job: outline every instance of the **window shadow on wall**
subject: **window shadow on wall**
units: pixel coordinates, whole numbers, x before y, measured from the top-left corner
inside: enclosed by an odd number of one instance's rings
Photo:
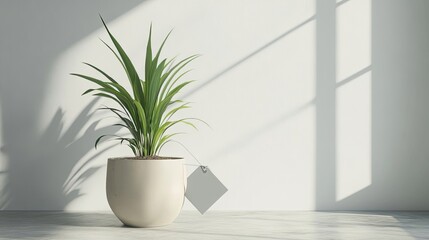
[[[96,172],[101,167],[89,167],[80,161],[85,157],[86,164],[103,152],[99,150],[95,156],[86,156],[91,149],[97,136],[107,131],[107,128],[96,128],[97,123],[88,124],[95,101],[92,102],[82,110],[67,129],[63,129],[63,119],[65,112],[59,108],[45,130],[39,128],[47,124],[39,122],[49,86],[49,74],[56,58],[76,42],[100,28],[98,13],[102,13],[108,20],[116,18],[142,3],[142,0],[130,1],[53,1],[43,0],[38,2],[18,1],[1,1],[0,6],[0,29],[2,29],[2,38],[0,44],[0,82],[1,126],[4,144],[2,153],[7,161],[7,168],[2,174],[6,184],[2,190],[0,208],[11,210],[62,210],[72,201],[82,194],[79,190],[80,184]],[[68,180],[78,162],[84,165]],[[55,81],[66,81],[66,79],[55,79]]]
[[[429,21],[428,11],[429,1],[371,1],[371,53],[370,66],[364,68],[334,86],[337,80],[335,75],[337,59],[336,44],[336,8],[346,6],[358,0],[345,0],[338,4],[334,1],[317,1],[317,95],[315,99],[317,115],[316,123],[317,127],[316,182],[315,206],[317,210],[372,210],[371,214],[390,216],[395,226],[399,227],[415,238],[422,238],[425,213],[420,214],[394,211],[412,210],[429,210],[429,147],[429,112],[427,108],[429,83],[429,65],[427,59],[429,55],[429,31],[424,23]],[[371,74],[370,132],[371,156],[370,170],[371,184],[340,200],[335,199],[338,192],[338,148],[336,114],[338,114],[336,92],[340,86],[346,86],[360,80],[359,76],[367,73]]]
[[[338,169],[336,152],[338,143],[336,137],[336,106],[335,65],[336,60],[335,33],[335,1],[317,1],[317,81],[317,94],[316,98],[317,120],[316,193],[316,210],[429,210],[429,174],[429,151],[427,145],[429,141],[429,113],[427,109],[429,82],[429,66],[427,61],[429,33],[423,23],[429,20],[425,12],[429,7],[429,3],[424,1],[371,1],[371,44],[372,48],[371,65],[354,74],[340,85],[346,85],[359,80],[358,76],[370,72],[372,76],[371,83],[371,184],[341,200],[337,201],[336,196],[338,189],[336,176]],[[348,0],[343,5],[351,4],[354,0]]]
[[[371,74],[371,127],[370,131],[371,151],[371,184],[341,200],[335,198],[338,188],[336,147],[337,147],[335,115],[337,114],[335,94],[335,60],[331,57],[336,55],[335,49],[335,1],[326,2],[318,1],[317,16],[318,66],[318,96],[316,96],[317,118],[317,150],[316,169],[316,210],[384,210],[384,212],[370,212],[376,214],[390,216],[397,222],[397,226],[417,238],[422,237],[419,215],[393,212],[407,210],[429,210],[429,204],[429,151],[427,145],[429,141],[429,112],[427,108],[429,83],[429,65],[427,59],[429,52],[429,32],[423,22],[429,21],[428,13],[429,1],[385,1],[371,1],[371,65],[357,72],[336,87],[359,81],[359,76],[368,72]],[[340,4],[344,6],[357,0],[347,0]],[[319,101],[325,102],[322,106]],[[322,92],[324,99],[320,98]]]

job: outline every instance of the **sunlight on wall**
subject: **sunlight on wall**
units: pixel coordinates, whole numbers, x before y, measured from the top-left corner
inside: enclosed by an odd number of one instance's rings
[[[371,184],[371,91],[371,73],[366,73],[353,81],[337,89],[337,161],[336,182],[337,186],[336,197],[336,201],[341,200],[355,193]]]
[[[7,170],[7,162],[6,156],[4,153],[5,150],[4,145],[5,144],[3,139],[2,126],[2,116],[1,105],[0,103],[0,190],[2,187],[2,183],[4,183],[4,181],[1,181],[1,176],[2,176],[1,172]]]
[[[96,107],[110,102],[101,100],[95,104],[90,96],[80,97],[81,93],[94,85],[83,80],[69,76],[70,72],[97,75],[80,62],[89,62],[101,68],[126,85],[128,81],[117,61],[97,38],[109,41],[98,16],[100,12],[135,64],[138,71],[142,72],[149,25],[153,22],[153,41],[156,48],[170,30],[174,30],[164,49],[164,56],[183,57],[198,53],[203,56],[193,63],[189,79],[198,80],[180,96],[193,103],[192,109],[179,113],[177,117],[199,117],[209,123],[211,128],[201,125],[196,132],[184,126],[176,130],[189,133],[177,138],[203,163],[208,165],[229,189],[228,193],[213,206],[213,210],[266,210],[359,209],[427,209],[428,189],[426,185],[428,164],[427,131],[428,114],[425,110],[428,69],[426,65],[428,35],[425,26],[429,1],[311,0],[235,0],[167,0],[145,1],[136,0],[118,3],[71,1],[26,3],[10,1],[13,10],[2,8],[0,28],[6,32],[0,43],[2,51],[0,67],[0,115],[0,147],[5,144],[4,152],[0,151],[0,207],[9,210],[53,210],[98,211],[109,210],[105,194],[106,159],[110,157],[132,155],[126,146],[99,145],[107,151],[95,150],[92,145],[100,133],[108,133],[104,127],[115,121],[106,113],[93,111]],[[162,154],[185,157],[187,163],[196,163],[180,145],[171,144],[164,148]],[[184,209],[195,209],[185,202]],[[195,167],[188,167],[189,174]]]
[[[2,128],[3,127],[2,120],[2,116],[1,101],[0,103],[0,171],[2,171],[4,164],[4,163],[6,160],[4,159],[5,157],[3,153],[4,149],[4,144]]]
[[[343,3],[337,7],[337,35],[336,39],[337,45],[337,72],[336,76],[337,82],[337,92],[336,96],[337,106],[336,122],[337,126],[336,134],[337,144],[336,148],[337,152],[336,169],[336,200],[339,201],[363,189],[371,184],[371,70],[371,2],[368,0],[352,0]]]
[[[0,210],[1,210],[5,207],[2,205],[6,205],[7,201],[8,194],[5,188],[6,186],[7,180],[7,172],[6,172],[8,168],[7,163],[8,163],[8,159],[6,159],[6,155],[3,153],[4,149],[4,142],[2,136],[3,136],[2,129],[2,118],[1,113],[2,115],[1,107],[1,103],[0,105]]]
[[[108,24],[130,55],[138,70],[142,71],[146,40],[150,21],[154,26],[153,42],[159,43],[167,32],[174,27],[173,33],[166,45],[164,56],[174,56],[179,53],[179,57],[200,52],[203,56],[191,66],[194,70],[189,76],[199,81],[192,87],[199,90],[193,92],[191,87],[182,96],[195,103],[192,109],[183,114],[200,117],[209,123],[212,129],[202,126],[198,132],[183,128],[188,135],[178,138],[185,145],[204,163],[208,164],[230,190],[212,209],[259,210],[266,209],[311,209],[314,205],[315,110],[312,102],[315,94],[315,25],[313,18],[315,11],[314,0],[272,1],[268,5],[263,1],[241,3],[226,1],[202,1],[190,0],[181,2],[164,0],[146,2]],[[127,83],[120,66],[97,38],[107,39],[104,30],[100,28],[65,51],[56,62],[51,74],[52,83],[51,92],[45,103],[45,116],[52,116],[52,110],[60,106],[67,111],[66,126],[89,101],[90,97],[79,97],[81,93],[92,84],[68,76],[68,72],[95,73],[82,66],[81,61],[91,62]],[[80,190],[85,196],[75,200],[67,206],[67,210],[108,210],[104,192],[105,180],[105,160],[110,156],[131,155],[127,147],[116,147],[85,167],[103,166],[98,172],[79,185]],[[184,156],[188,163],[194,163],[190,156],[179,146],[168,145],[163,152],[169,155]],[[167,14],[162,11],[166,7],[176,10]],[[184,209],[195,209],[186,202]],[[82,165],[87,156],[77,165]],[[189,174],[194,168],[188,168]],[[97,153],[91,150],[90,155]],[[94,118],[101,117],[99,113]]]

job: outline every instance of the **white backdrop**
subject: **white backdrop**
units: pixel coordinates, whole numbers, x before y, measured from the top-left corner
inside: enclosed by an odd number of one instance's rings
[[[184,144],[224,182],[230,191],[212,207],[217,210],[270,210],[365,209],[429,210],[429,144],[428,78],[429,32],[427,28],[429,1],[311,0],[227,1],[169,0],[135,1],[41,1],[36,2],[17,1],[1,1],[0,6],[0,147],[0,208],[10,210],[63,210],[77,211],[108,210],[105,194],[105,170],[107,157],[132,155],[125,145],[112,147],[108,142],[95,151],[93,144],[98,135],[110,131],[104,127],[112,120],[97,121],[106,117],[104,113],[94,111],[103,101],[94,102],[90,96],[79,96],[92,84],[70,76],[70,72],[96,74],[80,63],[86,61],[96,65],[127,83],[120,66],[98,38],[108,40],[97,15],[101,13],[140,71],[142,70],[149,25],[153,22],[153,42],[156,47],[171,28],[175,29],[165,48],[164,56],[187,56],[198,52],[203,55],[193,65],[189,78],[199,80],[181,94],[183,98],[194,103],[192,109],[182,113],[204,119],[212,128],[201,125],[198,132],[186,128],[187,135],[177,138]],[[165,155],[183,156],[189,164],[195,162],[180,146],[172,144],[163,149]],[[187,202],[184,209],[194,209]]]

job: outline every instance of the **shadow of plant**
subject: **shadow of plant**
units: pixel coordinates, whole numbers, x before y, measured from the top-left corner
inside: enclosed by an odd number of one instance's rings
[[[6,172],[0,173],[0,209],[16,210],[61,210],[74,199],[81,195],[80,187],[83,181],[97,171],[98,167],[90,167],[90,163],[98,155],[88,156],[98,135],[104,133],[108,129],[96,129],[97,122],[86,128],[90,116],[89,112],[94,103],[89,104],[74,120],[71,126],[63,129],[64,110],[58,109],[45,130],[40,129],[41,123],[45,126],[46,122],[38,122],[43,118],[41,110],[45,108],[46,101],[50,101],[49,85],[66,80],[66,76],[52,80],[51,74],[59,57],[72,46],[101,27],[97,17],[99,12],[113,20],[124,15],[132,9],[143,4],[144,0],[117,1],[111,0],[77,1],[56,1],[42,0],[37,2],[7,1],[0,1],[0,28],[3,34],[0,43],[0,119],[1,138],[4,146],[0,160]]]
[[[97,101],[93,100],[81,111],[68,128],[63,131],[63,122],[64,114],[63,110],[58,109],[45,131],[38,136],[27,139],[19,144],[3,146],[3,151],[9,161],[8,170],[4,172],[7,180],[3,190],[0,206],[3,209],[17,209],[23,206],[27,209],[36,209],[40,210],[49,209],[63,209],[72,201],[82,195],[81,184],[95,173],[102,166],[91,166],[94,159],[110,147],[102,148],[92,155],[88,155],[93,147],[95,139],[100,135],[119,131],[111,127],[102,127],[97,129],[98,120],[91,124],[82,132],[92,115],[91,111]]]

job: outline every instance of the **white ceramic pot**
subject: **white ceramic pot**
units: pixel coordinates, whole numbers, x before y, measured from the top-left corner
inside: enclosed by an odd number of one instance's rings
[[[109,205],[116,216],[126,225],[136,227],[155,227],[171,224],[179,214],[183,205],[186,186],[186,176],[182,158],[181,159],[140,160],[121,158],[108,159],[107,171],[106,192]]]

